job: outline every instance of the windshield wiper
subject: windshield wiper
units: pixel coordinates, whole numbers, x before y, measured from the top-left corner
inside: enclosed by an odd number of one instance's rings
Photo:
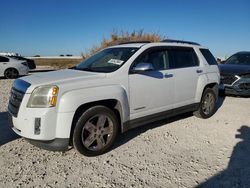
[[[81,68],[75,67],[72,69],[84,71],[94,72],[94,70],[90,68]]]

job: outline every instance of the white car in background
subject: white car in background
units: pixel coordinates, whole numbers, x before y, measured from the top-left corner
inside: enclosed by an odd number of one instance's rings
[[[12,79],[16,78],[21,75],[27,75],[29,71],[28,65],[26,61],[14,59],[14,58],[4,56],[0,56],[0,77],[3,77],[7,78]]]

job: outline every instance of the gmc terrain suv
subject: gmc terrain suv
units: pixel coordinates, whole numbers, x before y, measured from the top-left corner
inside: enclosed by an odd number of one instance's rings
[[[27,139],[34,145],[50,150],[67,150],[69,145],[73,145],[77,151],[86,156],[93,156],[101,154],[109,150],[119,134],[135,127],[190,111],[200,118],[209,118],[215,113],[220,77],[218,66],[215,59],[208,49],[196,43],[173,40],[165,40],[159,43],[141,42],[124,43],[104,49],[81,63],[70,69],[32,75],[15,80],[11,93],[8,106],[9,116],[13,130],[19,135]]]

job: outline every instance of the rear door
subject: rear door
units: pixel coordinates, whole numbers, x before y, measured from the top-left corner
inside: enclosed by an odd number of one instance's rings
[[[203,74],[203,68],[199,67],[199,61],[197,56],[193,48],[189,47],[173,47],[169,50],[170,62],[170,68],[173,73],[175,76],[174,84],[175,88],[174,103],[174,108],[176,108],[184,106],[195,103],[195,97],[197,89],[198,79]]]

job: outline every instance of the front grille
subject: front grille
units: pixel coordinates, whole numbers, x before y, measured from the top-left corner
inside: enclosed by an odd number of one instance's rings
[[[11,114],[15,117],[17,117],[18,116],[19,108],[23,99],[25,93],[22,92],[18,90],[13,87],[11,90],[10,95],[8,109]]]
[[[19,116],[18,115],[19,109],[23,99],[24,95],[31,84],[21,79],[16,79],[13,84],[10,95],[9,100],[8,110],[11,115],[15,117]]]
[[[238,79],[235,75],[228,75],[222,74],[221,77],[221,81],[223,84],[230,85]]]
[[[250,90],[250,83],[241,83],[240,85],[239,83],[239,88],[243,90]]]

